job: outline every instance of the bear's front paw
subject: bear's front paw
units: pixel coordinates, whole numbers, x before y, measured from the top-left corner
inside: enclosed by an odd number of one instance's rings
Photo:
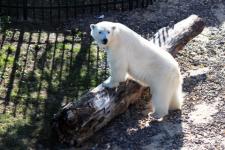
[[[155,112],[148,115],[150,115],[150,116],[154,118],[154,119],[158,121],[162,121],[165,115],[164,114],[160,114]]]
[[[154,113],[150,115],[152,116],[152,117],[157,120],[162,120],[164,118],[156,113]]]
[[[103,86],[106,87],[110,88],[114,88],[120,85],[118,84],[120,83],[114,82],[115,83],[110,82],[106,83],[107,82],[103,82]]]
[[[114,88],[118,86],[119,86],[119,82],[114,82],[110,79],[112,78],[110,77],[105,81],[103,82],[103,86],[106,87],[110,88]]]

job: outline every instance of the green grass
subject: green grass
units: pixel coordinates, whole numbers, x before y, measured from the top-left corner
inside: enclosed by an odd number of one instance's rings
[[[29,121],[28,119],[24,119],[20,116],[14,117],[12,115],[8,113],[7,113],[5,114],[0,115],[0,134],[1,138],[0,143],[1,146],[0,147],[2,149],[25,149],[29,146],[27,145],[29,140],[27,137],[26,139],[26,133],[27,135],[29,131],[22,127],[29,126]],[[20,129],[23,128],[22,130]]]
[[[13,64],[15,51],[16,51],[16,47],[15,46],[10,44],[7,44],[3,46],[0,52],[0,70],[2,70],[6,63],[7,64],[10,66]]]
[[[0,51],[0,77],[1,77],[0,92],[0,149],[30,149],[37,148],[37,146],[44,148],[52,148],[57,144],[52,136],[51,127],[51,121],[53,114],[57,112],[63,103],[72,101],[89,89],[94,87],[100,83],[105,77],[105,64],[104,66],[105,57],[104,52],[100,51],[98,54],[97,45],[86,39],[82,41],[83,36],[83,32],[78,29],[76,29],[75,33],[67,34],[59,33],[58,39],[56,42],[52,32],[51,42],[47,42],[48,31],[43,32],[33,31],[32,32],[28,31],[23,32],[19,30],[8,30],[5,33],[6,39]],[[9,94],[9,104],[5,105],[3,104]],[[23,35],[23,40],[21,43],[17,41],[22,33]],[[14,40],[11,39],[14,33]],[[17,53],[18,58],[15,57]]]

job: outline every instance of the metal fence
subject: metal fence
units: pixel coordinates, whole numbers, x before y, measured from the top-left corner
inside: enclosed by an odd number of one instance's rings
[[[35,22],[51,22],[49,23],[58,22],[62,22],[71,18],[77,17],[77,16],[85,14],[98,14],[102,12],[112,11],[114,10],[118,11],[122,11],[131,10],[135,8],[142,8],[146,7],[150,4],[152,4],[154,0],[0,0],[0,14],[10,16],[15,20],[27,20]]]

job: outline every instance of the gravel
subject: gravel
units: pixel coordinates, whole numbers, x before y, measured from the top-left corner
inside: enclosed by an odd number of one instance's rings
[[[104,20],[117,21],[127,25],[131,28],[145,37],[150,38],[159,28],[173,24],[187,17],[192,14],[197,14],[205,20],[206,26],[202,33],[187,44],[178,54],[176,58],[180,65],[184,80],[183,88],[185,93],[185,102],[182,111],[173,111],[161,122],[152,121],[151,117],[147,116],[144,112],[147,108],[145,100],[133,106],[125,113],[115,119],[93,137],[81,146],[80,149],[109,149],[116,150],[125,149],[129,150],[142,149],[146,150],[157,149],[225,149],[225,69],[225,0],[201,0],[197,1],[193,0],[161,0],[152,6],[150,6],[146,9],[137,9],[130,12],[118,13],[106,13]],[[67,28],[72,28],[81,27],[88,32],[90,23],[94,23],[101,21],[93,16],[85,18],[73,20],[64,26]]]

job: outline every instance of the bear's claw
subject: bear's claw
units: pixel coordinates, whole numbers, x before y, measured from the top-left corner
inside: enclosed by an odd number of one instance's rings
[[[103,82],[102,86],[103,85],[105,87],[110,88],[114,88],[118,86],[120,84],[114,83],[109,83],[111,82],[107,83]]]
[[[151,117],[158,121],[162,121],[163,120],[163,116],[156,114],[158,113],[153,113],[149,115],[151,116]]]

